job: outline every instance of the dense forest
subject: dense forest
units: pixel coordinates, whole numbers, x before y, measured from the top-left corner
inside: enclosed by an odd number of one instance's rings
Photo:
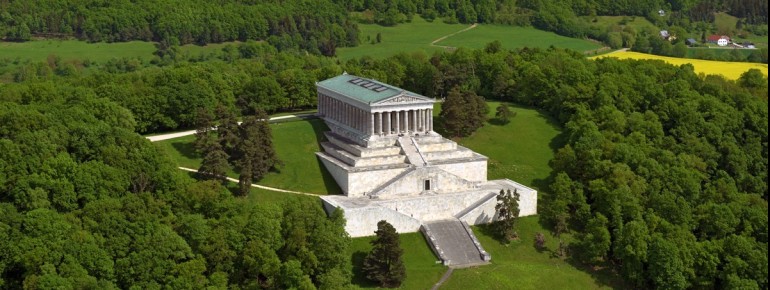
[[[0,260],[0,289],[129,289],[154,289],[162,286],[175,289],[220,288],[314,289],[315,285],[324,289],[339,289],[350,283],[349,257],[345,255],[350,240],[344,230],[345,221],[340,211],[327,218],[316,200],[305,198],[290,199],[286,204],[259,204],[247,199],[237,199],[218,181],[197,182],[177,169],[164,153],[135,132],[137,124],[131,111],[108,99],[99,96],[95,90],[56,81],[40,83],[28,82],[20,99],[9,98],[3,88],[0,104]]]
[[[216,58],[203,62],[179,61],[168,66],[92,72],[84,75],[60,73],[47,61],[19,68],[17,83],[4,85],[0,93],[0,239],[11,242],[0,244],[0,280],[6,288],[48,288],[57,285],[106,287],[200,285],[269,288],[310,287],[333,289],[349,283],[348,257],[343,257],[348,240],[341,228],[345,220],[338,214],[327,219],[316,202],[300,200],[278,207],[236,198],[216,181],[194,182],[176,172],[168,159],[135,132],[153,132],[194,126],[196,108],[230,107],[248,116],[256,108],[272,111],[315,106],[314,82],[346,71],[399,86],[430,97],[443,98],[462,92],[541,108],[563,124],[565,144],[557,151],[550,188],[542,190],[540,218],[557,231],[574,233],[570,258],[586,264],[615,268],[629,283],[640,288],[767,288],[767,195],[768,135],[767,78],[754,69],[735,81],[695,74],[691,65],[673,66],[659,61],[587,60],[580,53],[556,49],[522,49],[509,52],[492,43],[483,50],[460,50],[432,55],[403,53],[383,60],[355,59],[339,65],[333,58],[277,50],[265,43],[246,43],[223,50]]]
[[[417,14],[430,21],[439,18],[446,23],[492,23],[534,27],[571,37],[596,39],[611,45],[622,35],[624,47],[631,47],[634,39],[657,35],[657,31],[639,31],[594,25],[590,18],[599,15],[643,16],[661,29],[676,28],[698,35],[702,32],[726,33],[723,28],[713,26],[715,12],[726,12],[741,19],[742,29],[757,35],[767,35],[768,8],[766,0],[645,0],[641,1],[569,0],[550,1],[540,0],[421,0],[386,0],[262,1],[228,0],[224,1],[164,1],[40,0],[34,1],[0,0],[0,35],[11,41],[26,41],[34,37],[72,37],[93,42],[105,41],[110,42],[140,40],[157,42],[164,49],[171,46],[190,43],[201,44],[252,40],[267,41],[280,50],[301,50],[329,56],[335,55],[337,47],[355,46],[359,43],[357,22],[372,23],[389,26],[409,21]],[[657,12],[662,9],[667,12],[667,17],[660,17]]]
[[[349,21],[346,12],[343,8],[328,1],[159,1],[152,0],[132,1],[55,0],[26,1],[0,0],[0,34],[4,34],[8,40],[25,41],[35,35],[47,37],[73,37],[93,42],[105,41],[112,42],[136,40],[155,41],[167,46],[194,43],[199,45],[230,41],[263,40],[283,49],[299,49],[327,55],[334,55],[335,47],[354,46],[358,44],[357,25]]]

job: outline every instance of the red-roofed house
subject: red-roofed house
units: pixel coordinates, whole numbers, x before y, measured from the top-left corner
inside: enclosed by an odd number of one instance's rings
[[[708,42],[715,43],[720,46],[727,46],[730,42],[730,37],[722,35],[709,35],[707,39]]]

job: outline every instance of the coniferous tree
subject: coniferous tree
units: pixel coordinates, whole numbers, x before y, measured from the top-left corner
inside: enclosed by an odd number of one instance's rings
[[[226,173],[230,166],[228,160],[229,157],[218,142],[209,142],[209,147],[204,150],[205,154],[203,158],[202,163],[198,171],[201,177],[205,179],[210,179],[221,180],[223,183],[226,182]]]
[[[207,154],[206,150],[212,145],[210,143],[214,142],[213,127],[214,126],[213,121],[214,121],[210,111],[204,108],[198,108],[196,112],[196,129],[194,145],[195,149],[204,156]]]
[[[241,172],[240,182],[241,194],[246,194],[252,181],[261,179],[271,169],[280,164],[273,147],[271,132],[268,122],[268,116],[264,111],[258,110],[256,115],[246,117],[238,129],[238,139],[239,141],[234,149],[235,159],[235,163]]]
[[[515,188],[512,193],[510,189],[506,190],[502,189],[501,190],[497,197],[497,204],[495,208],[497,212],[498,218],[496,225],[499,234],[507,241],[518,239],[518,235],[515,229],[515,220],[518,218],[520,210],[518,204],[520,197]]]
[[[384,219],[377,224],[378,228],[376,232],[377,238],[371,242],[373,246],[372,250],[366,257],[364,261],[363,269],[368,279],[378,282],[383,287],[399,287],[406,277],[405,267],[402,260],[403,251],[400,247],[399,237],[394,227],[386,221]]]
[[[219,142],[223,150],[229,155],[232,161],[236,160],[238,157],[235,153],[235,148],[239,141],[239,129],[237,117],[231,109],[224,106],[218,106],[216,110],[216,115],[219,120],[219,125],[217,128]]]
[[[495,115],[498,120],[501,124],[506,124],[510,122],[510,118],[512,118],[516,114],[510,110],[508,106],[504,103],[502,103],[496,108],[496,112]]]

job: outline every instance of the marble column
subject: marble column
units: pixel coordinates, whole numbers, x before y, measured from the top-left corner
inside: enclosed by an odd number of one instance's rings
[[[433,131],[433,109],[428,109],[428,131]]]
[[[391,119],[390,112],[383,112],[385,120],[384,125],[384,129],[383,131],[385,135],[390,135],[391,131]]]
[[[400,133],[400,111],[395,111],[395,126],[394,124],[395,129],[395,133],[398,134]]]
[[[380,112],[378,113],[379,123],[379,127],[378,125],[379,132],[377,133],[382,134],[384,133],[384,117],[382,112]]]
[[[369,124],[368,129],[369,135],[374,135],[375,133],[375,129],[374,131],[375,125],[375,118],[374,113],[369,113]]]

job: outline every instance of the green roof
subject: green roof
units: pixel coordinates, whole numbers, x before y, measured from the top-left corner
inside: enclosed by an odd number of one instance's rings
[[[371,103],[380,101],[403,93],[407,95],[423,97],[419,95],[375,80],[360,77],[344,73],[344,74],[318,82],[317,86],[333,91],[364,103]]]

